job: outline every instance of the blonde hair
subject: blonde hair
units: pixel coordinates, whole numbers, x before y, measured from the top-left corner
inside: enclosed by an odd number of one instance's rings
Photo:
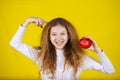
[[[66,20],[62,18],[56,18],[54,19],[47,23],[43,30],[41,38],[41,51],[39,55],[38,56],[39,60],[42,61],[42,66],[41,70],[45,73],[50,74],[52,74],[52,78],[55,78],[56,64],[57,57],[56,55],[56,51],[54,46],[51,42],[50,39],[50,31],[52,27],[57,25],[61,25],[66,28],[66,29],[68,33],[68,38],[69,38],[67,43],[66,44],[64,48],[64,59],[65,57],[64,70],[66,65],[68,67],[73,67],[74,72],[73,73],[74,78],[77,72],[79,66],[80,67],[82,64],[84,56],[84,52],[83,51],[80,47],[79,45],[79,41],[76,31],[74,27],[71,23]]]

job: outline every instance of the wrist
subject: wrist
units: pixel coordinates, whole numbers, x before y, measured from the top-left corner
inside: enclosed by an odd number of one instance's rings
[[[22,25],[23,27],[27,28],[30,22],[28,18]]]
[[[95,51],[97,54],[103,51],[99,48],[97,49],[95,49]]]

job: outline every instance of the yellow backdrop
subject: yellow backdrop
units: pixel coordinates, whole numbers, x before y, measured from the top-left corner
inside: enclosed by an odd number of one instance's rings
[[[37,65],[29,59],[21,54],[17,51],[12,48],[9,44],[10,40],[18,28],[18,26],[24,22],[27,17],[31,17],[32,16],[37,17],[41,17],[46,20],[48,21],[56,17],[63,17],[72,22],[76,29],[78,33],[79,37],[86,36],[90,36],[97,41],[98,45],[106,52],[106,54],[110,59],[114,66],[116,71],[115,73],[111,75],[105,74],[104,73],[92,70],[88,71],[85,71],[81,73],[80,79],[90,79],[95,80],[95,79],[99,80],[106,79],[108,80],[113,79],[120,79],[120,61],[119,63],[120,57],[120,28],[120,0],[0,0],[0,51],[0,79],[31,79],[35,80],[39,76],[38,71],[39,73],[39,69]],[[39,39],[42,29],[38,28],[34,25],[31,24],[29,28],[27,30],[23,39],[24,42],[30,45],[36,46],[39,45]],[[99,59],[98,58],[95,53],[93,53],[89,51],[87,51],[89,55],[93,56],[95,59]]]

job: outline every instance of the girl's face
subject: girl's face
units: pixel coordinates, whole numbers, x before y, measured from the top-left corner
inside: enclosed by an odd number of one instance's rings
[[[50,34],[50,39],[51,43],[55,46],[56,49],[62,50],[66,44],[68,40],[68,34],[66,28],[61,25],[55,25],[57,26],[53,26],[51,29]]]

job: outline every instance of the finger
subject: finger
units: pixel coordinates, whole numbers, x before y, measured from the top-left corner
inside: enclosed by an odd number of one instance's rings
[[[42,25],[43,23],[41,19],[37,19],[39,24],[38,26],[42,28]]]
[[[33,23],[37,26],[40,26],[41,24],[38,19],[37,17],[34,17]]]
[[[38,18],[39,22],[42,24],[46,23],[45,22],[42,18]]]
[[[38,27],[39,23],[36,19],[36,24]]]
[[[42,26],[45,22],[42,18],[38,18],[39,24],[40,22],[40,27],[42,28],[44,26]]]
[[[38,27],[42,26],[41,25],[41,24],[38,20]]]
[[[39,25],[38,21],[35,19],[33,23],[37,26]]]

